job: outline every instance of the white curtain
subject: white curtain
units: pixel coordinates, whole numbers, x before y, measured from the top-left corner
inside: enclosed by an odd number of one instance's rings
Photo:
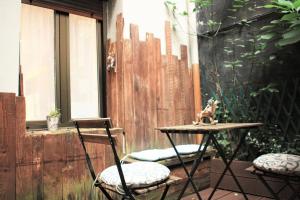
[[[20,52],[21,64],[23,69],[24,81],[24,94],[26,98],[26,117],[28,121],[37,120],[45,120],[48,113],[55,108],[55,89],[54,66],[54,12],[53,10],[22,4],[21,25],[21,37],[20,45],[21,47]]]
[[[69,19],[70,45],[70,74],[71,96],[71,114],[72,118],[78,118],[97,117],[99,116],[98,81],[97,56],[97,44],[96,21],[95,19],[69,14]]]

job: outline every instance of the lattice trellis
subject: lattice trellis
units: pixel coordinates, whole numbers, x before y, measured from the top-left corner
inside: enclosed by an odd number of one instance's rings
[[[258,118],[266,124],[278,125],[281,131],[287,142],[291,143],[295,143],[295,140],[299,139],[300,135],[300,79],[298,78],[296,79],[283,81],[282,83],[278,84],[278,88],[279,92],[277,93],[264,93],[259,96],[259,98],[255,99],[256,106],[257,110],[257,116],[261,116]]]

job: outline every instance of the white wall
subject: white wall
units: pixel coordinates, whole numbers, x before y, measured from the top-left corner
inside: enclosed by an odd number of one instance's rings
[[[145,40],[147,32],[155,34],[153,35],[161,40],[162,53],[165,54],[166,50],[165,37],[165,21],[170,21],[174,28],[172,34],[172,51],[174,55],[180,56],[180,45],[183,44],[188,46],[189,66],[192,64],[198,64],[198,55],[197,38],[195,34],[196,26],[196,20],[195,15],[192,11],[194,5],[188,2],[190,0],[176,0],[179,12],[185,11],[183,10],[190,11],[188,16],[184,16],[178,15],[174,18],[171,13],[164,4],[165,0],[115,0],[110,3],[108,10],[108,38],[115,42],[115,23],[116,15],[122,12],[125,21],[124,30],[124,37],[129,39],[130,35],[129,27],[131,23],[139,26],[140,40]]]
[[[20,17],[20,12],[21,0],[0,0],[0,28],[1,26],[0,33],[0,92],[9,92],[18,93],[18,81],[19,59],[19,39]]]
[[[111,0],[107,2],[107,8],[106,13],[104,12],[107,16],[106,15],[107,21],[107,37],[113,41],[117,40],[116,39],[116,25],[117,15],[121,13],[123,13],[123,0]]]

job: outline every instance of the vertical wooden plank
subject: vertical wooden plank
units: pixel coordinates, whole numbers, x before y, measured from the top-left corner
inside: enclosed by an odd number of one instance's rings
[[[32,180],[32,166],[29,164],[25,164],[27,165],[17,165],[16,168],[16,199],[19,200],[31,200],[33,199]]]
[[[16,159],[16,99],[15,94],[9,93],[0,93],[0,153],[0,199],[7,200],[16,199],[16,190]]]
[[[183,83],[182,86],[182,90],[184,98],[183,100],[184,108],[184,124],[191,124],[194,118],[194,112],[192,103],[193,104],[194,104],[193,99],[193,95],[192,84],[191,86],[192,80],[190,70],[188,64],[188,55],[187,46],[185,45],[181,45],[181,67],[182,79]],[[193,138],[195,137],[191,135],[187,136],[189,137],[184,138],[186,143],[192,143],[194,142]]]
[[[161,48],[161,44],[160,39],[156,38],[154,40],[154,48],[155,62],[154,60],[155,67],[156,79],[156,83],[152,83],[151,87],[155,87],[156,89],[156,123],[155,123],[157,127],[160,126],[166,123],[162,120],[164,119],[163,115],[164,111],[163,109],[164,107],[163,103],[165,102],[164,100],[165,96],[163,92],[165,87],[164,81],[165,67],[163,67],[162,61]],[[166,140],[166,137],[159,131],[155,131],[155,139],[157,147],[163,147]]]
[[[195,118],[194,119],[195,113],[195,104],[194,100],[193,85],[193,73],[191,68],[188,68],[189,81],[188,82],[188,90],[190,95],[189,96],[189,106],[190,104],[189,111],[190,115],[189,115],[187,120],[190,122],[192,122]],[[200,141],[197,141],[198,136],[200,138],[202,137],[198,135],[190,135],[190,143],[200,143]]]
[[[185,110],[184,115],[184,124],[189,124],[192,122],[188,121],[190,115],[189,108],[190,107],[189,103],[189,99],[190,91],[188,91],[188,81],[190,81],[188,75],[188,69],[187,46],[183,45],[181,45],[181,59],[180,66],[182,77],[182,89],[184,100],[183,98],[184,110]]]
[[[77,174],[76,173],[77,168],[76,163],[78,163],[78,159],[77,161],[70,161],[66,162],[62,169],[62,173],[63,191],[63,199],[73,199],[71,200],[78,198],[77,193],[75,188],[76,186],[79,182],[78,178],[75,176],[79,175]],[[82,173],[84,173],[83,171]]]
[[[116,72],[114,71],[107,71],[107,76],[106,74],[107,80],[107,94],[108,116],[111,117],[112,121],[114,125],[117,125],[118,115],[118,109],[117,100],[118,96],[117,91],[117,79]],[[110,43],[110,52],[113,52],[115,55],[116,53],[116,43]]]
[[[172,56],[172,65],[171,63],[172,69],[172,74],[174,74],[170,77],[173,79],[172,84],[173,82],[173,87],[172,102],[174,102],[172,106],[171,111],[172,115],[174,115],[174,124],[183,124],[183,113],[181,108],[180,108],[183,102],[181,100],[181,93],[182,89],[180,86],[180,76],[179,61],[177,56]],[[176,137],[176,144],[184,144],[185,138],[187,138],[187,136],[177,134],[173,136]]]
[[[35,135],[37,136],[32,136],[32,158],[33,156],[32,165],[32,181],[33,199],[35,200],[35,199],[39,200],[40,199],[44,199],[44,193],[43,174],[44,166],[43,157],[44,143],[44,139],[42,135]]]
[[[195,114],[195,118],[198,112],[199,113],[200,113],[202,109],[202,100],[201,96],[200,73],[200,68],[199,64],[194,64],[192,65],[193,75],[193,82],[194,96]],[[199,142],[200,143],[202,139],[202,135],[198,135],[197,138],[197,142]]]
[[[22,199],[26,199],[30,200],[33,199],[32,186],[32,140],[30,136],[26,134],[25,99],[24,97],[16,97],[16,113],[18,113],[16,116],[16,198],[21,200]]]
[[[129,151],[135,151],[144,145],[142,143],[143,141],[143,131],[144,131],[142,115],[141,111],[142,105],[140,104],[141,102],[141,82],[140,73],[142,67],[144,67],[140,65],[140,50],[139,33],[138,26],[131,24],[130,27],[130,34],[132,45],[133,73],[133,84],[134,92],[133,90],[134,106],[134,121],[135,131],[130,137],[127,132],[127,134]]]
[[[43,161],[44,165],[43,166],[43,191],[45,199],[63,199],[63,187],[62,170],[64,166],[66,159],[66,143],[64,134],[56,134],[52,135],[49,134],[44,136],[44,140]]]
[[[175,123],[180,125],[184,123],[184,111],[183,113],[184,105],[184,101],[182,92],[184,91],[183,84],[182,85],[181,67],[181,62],[179,61],[177,56],[173,56],[173,61],[175,70],[174,83],[175,92],[174,96],[175,108]]]
[[[146,118],[147,123],[145,132],[149,135],[148,136],[150,142],[148,143],[149,148],[153,148],[157,147],[156,142],[156,131],[154,130],[157,125],[157,118],[156,101],[157,93],[155,85],[157,84],[157,73],[158,67],[156,64],[156,55],[155,50],[157,50],[155,47],[155,42],[154,35],[149,33],[148,32],[146,37],[147,53],[147,73],[146,77],[147,83],[147,93],[146,95],[148,100],[149,100],[147,105],[149,114]]]
[[[166,21],[168,22],[165,22],[165,26],[166,54],[167,58],[166,77],[166,83],[167,93],[164,94],[167,95],[167,101],[166,106],[167,104],[169,113],[168,111],[169,116],[168,123],[170,125],[174,125],[176,124],[175,119],[175,103],[174,105],[175,91],[174,82],[176,66],[175,68],[175,60],[173,56],[172,55],[172,46],[171,31],[172,33],[170,22]]]
[[[134,117],[134,104],[135,106],[134,99],[134,85],[133,78],[134,74],[133,65],[132,40],[125,40],[124,43],[124,50],[123,54],[124,64],[124,121],[125,119],[124,127],[126,135],[126,137],[128,141],[132,141],[132,136],[136,134],[135,128]],[[131,144],[131,143],[127,143],[127,145],[132,145]],[[129,149],[130,146],[127,148],[125,149]]]
[[[23,97],[16,97],[16,108],[18,115],[17,113],[16,120],[16,161],[17,165],[31,164],[32,162],[32,140],[30,136],[26,134],[26,124],[25,103],[25,98]]]
[[[168,61],[167,56],[162,56],[161,59],[161,66],[159,78],[161,84],[159,92],[160,102],[159,100],[158,115],[158,126],[166,126],[171,125],[170,118],[169,106],[168,103],[169,103],[168,99],[170,98],[169,95],[168,75],[167,71]],[[162,147],[170,147],[170,144],[165,135],[162,136],[166,138],[162,141]]]
[[[149,135],[148,135],[146,127],[148,126],[147,121],[148,116],[149,118],[149,100],[147,97],[147,75],[148,77],[147,70],[147,58],[148,54],[147,53],[146,42],[142,41],[141,41],[139,45],[139,66],[135,71],[135,88],[137,93],[136,98],[137,99],[136,110],[138,114],[136,117],[139,118],[140,122],[140,127],[141,128],[137,129],[137,133],[140,137],[140,141],[138,141],[138,149],[140,150],[148,148],[149,140]]]
[[[200,68],[199,64],[194,64],[192,65],[193,71],[193,83],[194,93],[195,109],[195,113],[199,113],[202,109],[202,101],[201,96],[200,73]]]
[[[43,186],[44,199],[63,199],[63,193],[62,176],[63,162],[50,162],[48,163],[44,163],[43,177],[43,181],[44,187]]]
[[[189,90],[191,95],[188,97],[190,97],[189,102],[190,100],[190,104],[188,105],[191,105],[190,110],[191,115],[190,116],[190,121],[194,120],[195,112],[195,103],[194,99],[195,101],[193,90],[194,90],[193,87],[194,83],[193,85],[193,72],[191,68],[188,68],[189,74],[189,80],[191,81],[188,81],[189,85],[188,92]]]
[[[116,30],[116,48],[117,58],[116,62],[117,68],[116,76],[117,82],[117,96],[115,97],[117,100],[117,122],[116,126],[121,127],[123,127],[124,123],[124,101],[123,82],[123,38],[124,20],[122,14],[117,15]]]

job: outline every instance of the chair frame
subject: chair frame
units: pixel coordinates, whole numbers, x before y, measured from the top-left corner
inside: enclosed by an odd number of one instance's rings
[[[263,184],[271,194],[276,200],[280,200],[279,196],[278,195],[287,187],[289,187],[293,192],[289,199],[294,200],[297,196],[300,200],[300,194],[293,186],[291,182],[299,182],[300,184],[300,177],[294,176],[285,175],[269,172],[264,171],[256,168],[253,165],[253,168],[252,173],[256,175],[258,178]],[[265,177],[274,178],[284,180],[284,184],[285,183],[276,193],[271,187],[266,180]]]
[[[131,190],[127,187],[123,171],[121,167],[121,163],[115,146],[115,141],[111,133],[110,128],[112,128],[112,123],[110,118],[100,118],[96,119],[90,119],[92,120],[84,119],[74,119],[72,120],[77,130],[78,135],[85,154],[85,156],[89,170],[94,182],[94,186],[99,188],[103,193],[107,199],[112,200],[114,200],[113,199],[104,186],[98,181],[92,162],[88,153],[86,149],[85,142],[81,131],[79,130],[82,128],[105,128],[105,131],[108,137],[109,143],[112,149],[115,163],[121,180],[122,188],[124,190],[124,194],[120,194],[122,195],[122,199],[127,199],[134,200],[136,199],[133,194],[132,190]],[[166,196],[170,186],[166,185],[163,193],[161,197],[161,200],[165,199]]]

